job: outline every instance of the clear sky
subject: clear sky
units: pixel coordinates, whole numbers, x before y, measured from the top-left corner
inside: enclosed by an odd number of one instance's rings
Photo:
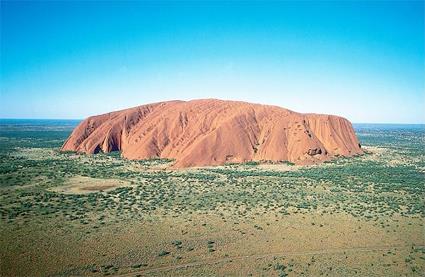
[[[369,1],[289,2],[285,1],[263,2],[114,2],[14,2],[1,0],[1,31],[0,118],[82,118],[92,115],[152,102],[175,99],[218,98],[279,105],[296,111],[337,114],[356,122],[406,123],[425,123],[425,88],[424,1]]]

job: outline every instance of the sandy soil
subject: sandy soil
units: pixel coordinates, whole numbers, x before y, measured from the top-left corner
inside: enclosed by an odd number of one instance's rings
[[[65,181],[63,186],[55,187],[50,189],[51,191],[58,192],[66,194],[84,194],[102,191],[110,191],[116,188],[121,187],[128,186],[129,182],[123,180],[113,179],[103,179],[95,178],[80,176],[75,176],[70,178]]]

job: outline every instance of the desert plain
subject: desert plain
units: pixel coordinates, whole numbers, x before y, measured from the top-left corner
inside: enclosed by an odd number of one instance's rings
[[[73,152],[61,152],[60,148],[77,123],[66,121],[37,121],[19,122],[2,120],[0,133],[0,276],[423,276],[425,271],[425,174],[425,133],[423,126],[361,125],[354,126],[365,153],[354,157],[333,159],[320,164],[298,165],[288,162],[260,162],[230,163],[220,166],[175,169],[170,167],[174,161],[166,159],[126,160],[117,152],[87,155]]]

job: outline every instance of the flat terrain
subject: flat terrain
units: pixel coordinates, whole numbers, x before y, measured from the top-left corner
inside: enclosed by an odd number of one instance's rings
[[[87,156],[73,153],[60,153],[58,149],[73,127],[65,122],[12,124],[2,122],[0,129],[0,276],[275,276],[425,276],[425,128],[416,126],[356,126],[357,134],[367,154],[349,159],[343,158],[315,166],[297,166],[287,163],[256,163],[184,170],[169,170],[170,160],[129,161],[121,158],[118,153]]]

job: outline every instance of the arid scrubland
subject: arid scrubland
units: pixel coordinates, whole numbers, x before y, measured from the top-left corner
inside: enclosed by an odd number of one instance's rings
[[[237,276],[423,276],[425,269],[425,185],[425,131],[421,129],[405,129],[357,128],[358,136],[367,154],[351,158],[342,158],[319,165],[297,166],[287,162],[234,164],[222,166],[174,170],[168,168],[174,161],[157,159],[138,161],[129,161],[121,158],[119,153],[88,155],[58,152],[69,130],[56,127],[37,131],[32,129],[3,127],[0,132],[0,276]]]

